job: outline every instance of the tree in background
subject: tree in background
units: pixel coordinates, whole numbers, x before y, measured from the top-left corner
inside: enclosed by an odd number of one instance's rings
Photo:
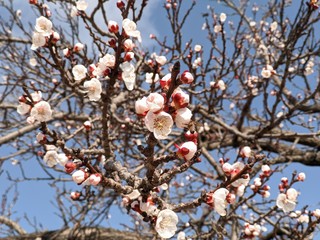
[[[295,189],[306,179],[305,173],[297,171],[288,176],[279,174],[292,162],[310,166],[320,166],[319,146],[320,88],[318,58],[320,53],[319,30],[314,27],[320,21],[317,0],[292,3],[288,0],[266,2],[260,5],[249,1],[191,1],[173,0],[161,1],[163,7],[154,13],[159,18],[158,27],[165,30],[166,35],[150,35],[153,44],[145,45],[144,29],[139,28],[146,10],[154,2],[145,0],[50,1],[30,0],[27,9],[17,10],[13,1],[5,0],[1,3],[0,67],[1,75],[0,117],[1,175],[13,183],[9,188],[1,187],[3,193],[11,191],[23,181],[49,181],[52,191],[57,191],[55,205],[62,222],[61,230],[28,235],[14,217],[14,204],[19,194],[10,199],[3,195],[0,222],[1,235],[17,239],[40,236],[47,239],[108,239],[168,238],[189,239],[312,239],[320,220],[320,210],[312,207],[298,207],[297,203],[305,197]],[[110,209],[114,205],[118,206],[125,232],[103,228]],[[5,169],[5,161],[10,161],[21,171],[14,175]],[[196,16],[203,21],[202,29],[189,29]],[[43,170],[34,171],[31,179],[24,172],[35,163]],[[21,19],[25,11],[31,16],[29,24]],[[200,40],[197,34],[200,30],[207,36]],[[188,39],[183,35],[191,32],[192,38]],[[279,185],[270,189],[271,181]]]

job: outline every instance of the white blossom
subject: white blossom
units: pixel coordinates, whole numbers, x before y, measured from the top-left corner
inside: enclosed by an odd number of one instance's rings
[[[34,32],[32,38],[32,43],[31,50],[36,50],[37,48],[45,46],[46,42],[46,38],[43,34],[36,32]]]
[[[127,51],[132,51],[135,45],[131,39],[127,39],[123,42],[123,46],[125,50],[125,51],[129,52]]]
[[[121,64],[120,63],[120,67],[122,71],[122,75],[121,75],[126,87],[129,91],[133,90],[135,83],[136,77],[134,65],[129,62],[125,62]]]
[[[226,20],[227,16],[225,13],[221,13],[220,16],[220,20],[223,24]]]
[[[78,81],[79,81],[85,78],[87,73],[87,68],[85,66],[81,65],[76,65],[72,68],[72,72],[75,80]]]
[[[171,133],[173,122],[171,115],[165,112],[161,111],[160,113],[156,114],[151,111],[149,111],[146,116],[145,119],[145,124],[149,131],[153,132],[156,139],[166,139],[169,134]]]
[[[136,28],[136,26],[137,28],[136,23],[131,20],[127,18],[123,20],[122,25],[123,28],[126,34],[129,36],[137,38],[140,43],[141,41],[141,37],[140,30],[139,32]]]
[[[36,120],[43,122],[51,120],[52,116],[52,111],[50,106],[48,102],[44,101],[39,101],[41,102],[36,103],[32,109],[31,108],[31,112],[30,116]]]
[[[275,20],[270,26],[270,31],[273,32],[277,29],[278,25],[278,24]]]
[[[320,209],[317,209],[312,212],[312,213],[315,217],[319,219],[320,217]]]
[[[98,66],[93,70],[92,74],[95,76],[100,77],[104,77],[105,73],[105,72],[107,69],[108,68],[114,68],[116,59],[115,60],[115,56],[111,54],[106,54],[105,56],[99,59]]]
[[[140,193],[140,192],[136,189],[134,190],[129,194],[123,196],[126,197],[130,199],[130,200],[134,200],[138,198],[141,194]]]
[[[79,170],[75,171],[72,175],[72,178],[75,183],[79,184],[81,183],[86,179],[85,172],[81,170]]]
[[[30,58],[29,60],[29,64],[34,67],[37,65],[37,61],[36,58]]]
[[[98,101],[101,97],[102,90],[101,83],[98,79],[94,78],[93,78],[89,81],[85,81],[84,83],[84,87],[88,92],[88,96],[91,102],[92,101]]]
[[[223,91],[226,89],[226,85],[224,81],[223,80],[219,80],[216,84],[219,89]]]
[[[261,72],[262,77],[265,78],[270,78],[272,75],[273,74],[277,73],[276,72],[271,65],[265,65],[267,66],[263,68]]]
[[[144,115],[149,111],[149,107],[147,103],[147,99],[148,98],[144,97],[143,98],[136,101],[135,104],[135,110],[138,115]]]
[[[108,21],[108,30],[112,33],[117,33],[119,29],[118,23],[115,21],[112,20]]]
[[[215,25],[214,30],[215,33],[217,33],[221,32],[222,29],[221,25]]]
[[[150,93],[146,100],[147,105],[150,111],[154,113],[160,111],[164,106],[164,98],[161,94],[157,93]]]
[[[33,101],[33,102],[37,102],[41,101],[42,97],[42,92],[41,91],[38,91],[34,92],[30,94]]]
[[[306,174],[304,172],[300,172],[297,177],[297,180],[300,181],[304,181],[306,178]]]
[[[43,16],[42,16],[38,18],[37,17],[36,22],[35,29],[36,31],[44,36],[50,36],[52,33],[52,22],[50,20]]]
[[[159,74],[156,73],[154,76],[154,73],[150,72],[151,73],[146,73],[146,82],[148,83],[157,82],[159,79]],[[153,79],[154,77],[154,81]]]
[[[186,236],[185,232],[182,231],[178,233],[177,240],[186,240]]]
[[[230,192],[226,189],[224,188],[220,188],[214,192],[212,196],[213,200],[213,202],[214,210],[221,216],[225,216],[226,214],[226,209],[227,203],[226,198],[229,193]]]
[[[167,62],[167,58],[164,56],[156,56],[155,59],[158,64],[162,66],[163,65]]]
[[[193,68],[195,69],[200,66],[201,66],[202,62],[202,59],[199,57],[195,59],[192,65]]]
[[[31,108],[31,106],[22,102],[21,101],[17,107],[17,111],[20,115],[24,115],[28,113],[29,113],[29,112]]]
[[[58,162],[58,157],[59,159],[58,153],[54,150],[49,150],[51,151],[47,151],[43,158],[44,162],[50,167],[51,167],[55,166]]]
[[[178,217],[176,213],[169,209],[165,209],[165,210],[160,211],[157,217],[157,219],[155,229],[160,236],[160,237],[165,238],[171,238],[175,233],[177,229],[176,224],[177,226],[178,221]]]
[[[282,193],[279,194],[277,198],[276,205],[285,212],[288,212],[293,211],[296,205],[296,199],[298,195],[298,193],[295,189],[291,188],[287,190],[286,194]]]
[[[88,5],[88,3],[84,0],[80,0],[76,2],[76,8],[80,11],[85,11],[87,9]]]
[[[179,86],[178,88],[176,88],[172,94],[172,101],[171,105],[177,109],[187,107],[189,103],[190,99],[189,94],[185,93]]]
[[[191,84],[194,80],[194,76],[188,71],[184,71],[181,75],[180,80],[185,84]]]
[[[202,46],[198,44],[197,43],[194,47],[194,51],[196,52],[200,52],[202,50]]]
[[[191,110],[187,108],[181,108],[177,110],[176,109],[175,116],[174,120],[178,128],[185,128],[189,124],[191,120],[192,114]]]
[[[244,163],[240,162],[237,162],[232,165],[231,178],[232,176],[232,178],[236,176],[244,167],[245,166]],[[240,178],[233,182],[231,185],[235,187],[239,187],[241,185],[247,186],[250,180],[250,178],[248,174],[247,175],[246,173],[245,178]]]
[[[247,158],[251,156],[251,148],[249,146],[246,146],[242,147],[240,151],[240,155],[243,157],[247,157]]]
[[[63,153],[59,153],[61,154],[58,154],[57,163],[62,166],[64,167],[65,165],[69,160],[67,156]]]

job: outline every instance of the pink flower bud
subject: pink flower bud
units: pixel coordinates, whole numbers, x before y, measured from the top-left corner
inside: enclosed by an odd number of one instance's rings
[[[53,78],[52,81],[53,84],[57,85],[59,83],[57,79],[55,78]]]
[[[181,75],[180,80],[185,84],[189,84],[193,82],[194,80],[194,78],[192,74],[188,71],[184,71]]]
[[[176,88],[172,95],[172,103],[171,105],[177,109],[184,108],[188,106],[189,102],[189,95],[184,92],[179,88]]]
[[[302,172],[298,174],[297,179],[299,181],[304,181],[306,177],[305,173],[303,172]]]
[[[169,89],[171,82],[171,74],[168,74],[164,76],[160,81],[160,85],[163,90],[166,91]]]
[[[168,11],[172,6],[172,4],[171,3],[167,3],[165,6],[165,7]]]
[[[38,143],[43,144],[46,142],[46,136],[44,134],[40,132],[40,133],[37,134],[36,138],[38,142]]]
[[[263,198],[269,198],[271,194],[270,193],[269,191],[262,191],[261,194]]]
[[[74,53],[75,52],[79,52],[84,49],[84,44],[80,43],[76,43],[73,48]]]
[[[270,186],[269,185],[265,185],[264,187],[263,185],[263,190],[267,191],[270,190]]]
[[[70,57],[71,53],[71,52],[68,48],[64,48],[66,49],[63,49],[63,55],[66,57]]]
[[[108,22],[108,29],[110,33],[118,33],[119,29],[119,27],[117,23],[117,22],[111,20],[111,21]]]
[[[26,102],[26,98],[24,96],[20,96],[18,100],[19,100],[19,102],[25,103]]]
[[[127,61],[131,61],[134,57],[134,53],[132,52],[126,52],[125,57],[124,55],[124,60]]]
[[[85,131],[90,131],[92,127],[92,123],[89,121],[85,121],[83,125],[85,126],[83,127],[87,130]]]
[[[132,51],[134,47],[134,44],[131,39],[126,39],[123,43],[124,50],[127,52]]]
[[[226,198],[226,200],[229,204],[233,204],[235,202],[236,198],[235,194],[229,193]]]
[[[81,194],[81,193],[77,191],[75,192],[71,192],[70,196],[72,200],[78,200],[80,198]]]
[[[95,174],[91,174],[89,178],[89,180],[90,184],[95,186],[99,184],[100,183],[102,178],[101,174],[97,173]]]
[[[251,148],[247,146],[246,146],[241,149],[240,154],[242,157],[250,157],[251,155]]]
[[[117,45],[117,41],[113,38],[109,40],[108,43],[111,48],[115,48]]]
[[[53,32],[52,35],[52,42],[55,43],[59,41],[60,40],[60,36],[58,32]]]
[[[185,136],[186,140],[195,142],[196,143],[197,143],[198,133],[196,132],[192,133],[189,131],[185,133]]]
[[[224,163],[222,166],[222,169],[224,173],[228,175],[232,173],[230,172],[234,169],[233,168],[231,164],[227,162],[228,163]]]
[[[76,164],[73,162],[67,162],[65,165],[65,172],[69,174],[73,172],[76,168]]]
[[[117,4],[117,6],[120,10],[124,8],[125,6],[124,2],[120,0],[118,0],[116,6]]]
[[[181,146],[180,146],[178,151],[177,152],[178,157],[187,160],[187,161],[193,158],[197,150],[197,145],[193,142],[191,141],[183,143]]]
[[[269,166],[267,165],[262,165],[261,168],[262,171],[264,176],[269,176],[271,172],[271,170]]]

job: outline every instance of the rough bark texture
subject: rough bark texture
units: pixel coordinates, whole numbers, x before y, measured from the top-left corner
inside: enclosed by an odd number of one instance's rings
[[[150,237],[137,234],[132,232],[122,231],[117,230],[109,228],[83,228],[75,231],[75,232],[71,229],[57,230],[53,231],[49,231],[37,233],[25,234],[19,236],[15,236],[3,238],[0,238],[2,240],[61,240],[67,240],[65,239],[72,240],[134,240],[151,239]]]

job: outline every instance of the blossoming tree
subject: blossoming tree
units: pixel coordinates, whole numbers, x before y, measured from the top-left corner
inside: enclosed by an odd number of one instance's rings
[[[3,172],[10,161],[21,171],[15,175],[8,171],[5,178],[16,186],[22,181],[49,181],[52,190],[57,192],[56,204],[64,231],[56,232],[63,239],[83,239],[100,231],[112,205],[118,205],[126,232],[120,239],[161,238],[202,239],[312,239],[320,221],[320,209],[297,204],[303,199],[302,183],[307,175],[298,169],[287,175],[285,168],[295,163],[306,166],[320,166],[319,148],[320,88],[318,57],[320,53],[319,30],[315,26],[320,21],[317,0],[292,3],[288,0],[266,2],[260,5],[250,1],[200,1],[162,0],[157,2],[144,0],[92,1],[49,1],[32,0],[20,11],[11,0],[5,0],[1,3],[0,34],[1,111],[0,160]],[[2,236],[21,238],[27,234],[12,215],[12,204],[3,199],[0,219]],[[157,26],[163,33],[158,36],[151,32],[149,40],[144,36],[152,30],[139,28],[149,7],[155,4],[160,6]],[[25,171],[36,164],[41,167],[42,172],[32,171],[32,178],[26,176]],[[197,14],[203,25],[198,29],[189,29]],[[119,231],[107,232],[115,238]],[[22,17],[28,11],[28,19]],[[190,39],[183,34],[191,34]]]

